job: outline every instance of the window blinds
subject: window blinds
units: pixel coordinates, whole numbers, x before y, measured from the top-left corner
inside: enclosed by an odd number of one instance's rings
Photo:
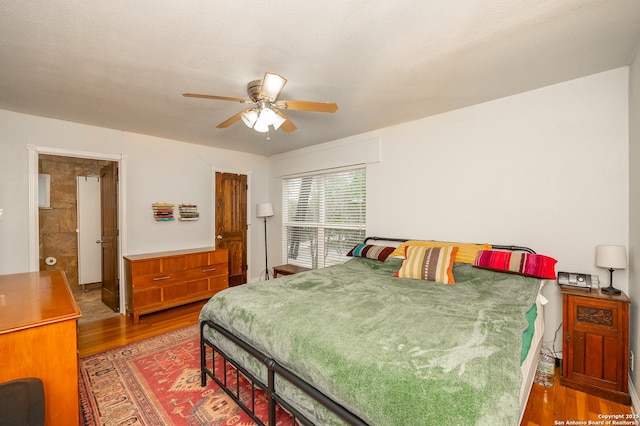
[[[353,247],[364,240],[366,227],[366,170],[364,166],[290,177],[283,179],[283,257],[287,263],[316,269],[343,262],[347,259],[346,254]]]

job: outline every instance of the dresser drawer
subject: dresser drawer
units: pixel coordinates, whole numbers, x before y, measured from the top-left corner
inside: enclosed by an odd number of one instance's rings
[[[210,261],[210,256],[211,252],[200,252],[202,253],[197,253],[185,255],[185,266],[187,269],[196,268],[207,266],[212,264]]]
[[[207,293],[209,290],[209,279],[202,279],[200,280],[187,282],[186,285],[187,290],[187,294],[191,295],[195,295],[203,293]]]
[[[161,287],[173,284],[185,279],[186,271],[176,271],[178,272],[161,273],[138,276],[133,277],[132,280],[133,288],[137,290],[155,287]]]
[[[207,265],[197,268],[190,269],[186,271],[186,280],[193,280],[200,279],[206,277],[214,277],[224,275],[228,275],[228,266],[227,262],[222,264]]]
[[[224,263],[228,264],[228,251],[226,250],[218,250],[210,252],[210,264]]]
[[[171,302],[176,300],[185,299],[207,293],[209,290],[208,279],[203,279],[201,280],[193,281],[167,286],[163,288],[163,302]]]
[[[162,263],[161,259],[150,259],[146,260],[131,262],[131,275],[134,277],[152,274],[158,274],[162,272],[161,263]]]
[[[180,284],[170,285],[163,288],[163,302],[170,302],[175,300],[184,299],[188,294],[186,285],[183,283],[178,283]]]
[[[228,288],[229,286],[228,281],[229,283],[228,275],[224,275],[224,276],[215,277],[210,280],[210,290],[213,291],[219,291]]]
[[[132,276],[155,274],[184,270],[186,261],[184,256],[177,256],[175,257],[158,258],[145,260],[139,260],[132,263],[131,268]]]
[[[186,269],[186,260],[185,256],[174,256],[170,257],[165,257],[161,259],[161,264],[162,272],[169,272],[180,271]]]
[[[148,306],[157,305],[162,303],[162,289],[157,287],[153,288],[134,292],[133,297],[133,301],[134,305],[137,309],[144,308]]]

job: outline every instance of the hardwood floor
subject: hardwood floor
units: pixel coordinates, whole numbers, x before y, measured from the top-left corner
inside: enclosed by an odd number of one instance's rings
[[[79,354],[81,358],[161,334],[197,323],[200,311],[206,300],[142,316],[138,324],[134,325],[132,317],[128,316],[123,316],[79,324],[79,333],[78,340]]]
[[[197,323],[200,310],[206,301],[203,301],[143,316],[138,324],[134,326],[132,318],[123,316],[79,325],[79,349],[80,357],[85,357],[150,337]],[[575,422],[602,421],[601,415],[614,414],[628,414],[632,412],[630,407],[603,399],[559,385],[559,369],[556,369],[556,379],[553,387],[547,388],[534,384],[529,399],[521,424],[523,426],[542,426],[568,424]]]
[[[624,415],[632,413],[630,406],[620,404],[560,385],[559,381],[560,369],[556,367],[556,375],[553,387],[546,388],[534,383],[530,395],[521,424],[521,426],[536,426],[582,424],[578,422],[599,421],[607,424],[601,416],[616,414]],[[625,421],[623,416],[619,421]]]

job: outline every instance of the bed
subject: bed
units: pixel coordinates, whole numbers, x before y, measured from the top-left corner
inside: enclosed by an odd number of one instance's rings
[[[445,424],[518,424],[525,407],[534,376],[543,333],[543,297],[539,294],[545,279],[497,271],[459,262],[455,251],[448,270],[456,284],[437,283],[423,279],[404,278],[401,273],[411,256],[403,243],[406,258],[355,255],[343,264],[284,277],[272,281],[247,284],[222,291],[210,299],[200,312],[201,360],[202,387],[212,378],[259,424],[276,425],[276,405],[285,409],[297,423],[325,425],[344,424],[366,425]],[[226,372],[223,379],[216,377],[216,358],[250,382],[254,388],[265,392],[269,403],[269,419],[260,419],[252,412],[256,402],[240,395],[238,388],[226,387]],[[523,247],[495,245],[478,253],[535,253]],[[373,238],[362,243],[367,247],[385,247],[389,240]]]

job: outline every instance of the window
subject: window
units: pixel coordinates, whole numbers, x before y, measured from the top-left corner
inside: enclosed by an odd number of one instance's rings
[[[344,262],[348,251],[365,238],[366,218],[366,170],[363,165],[356,168],[342,169],[288,177],[283,179],[283,256],[287,263],[316,269]]]

